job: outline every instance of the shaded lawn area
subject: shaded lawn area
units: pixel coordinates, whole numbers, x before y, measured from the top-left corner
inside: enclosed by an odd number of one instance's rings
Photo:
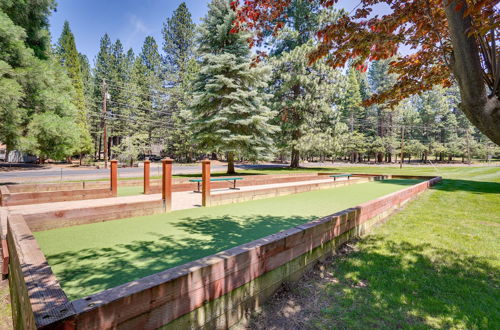
[[[49,263],[69,298],[75,299],[143,277],[203,257],[219,252],[316,219],[396,191],[419,182],[419,180],[387,180],[383,182],[373,182],[254,201],[208,208],[200,208],[176,211],[169,213],[78,226],[35,233],[35,236]]]
[[[499,329],[500,322],[500,168],[465,168],[461,171],[453,169],[439,169],[446,179],[424,194],[367,236],[355,243],[344,247],[344,253],[327,261],[324,265],[307,275],[300,281],[277,294],[252,321],[252,329],[263,329],[275,327],[328,329],[395,328],[433,329],[444,328],[467,329]],[[360,169],[364,172],[380,173],[388,169]],[[425,169],[412,170],[411,174],[427,174]]]

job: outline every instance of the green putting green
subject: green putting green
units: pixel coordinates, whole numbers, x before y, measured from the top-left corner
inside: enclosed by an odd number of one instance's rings
[[[192,261],[266,236],[319,218],[402,189],[406,186],[417,184],[420,180],[385,180],[373,182],[241,203],[208,208],[198,208],[148,216],[138,217],[58,229],[34,233],[37,240],[49,263],[69,298],[76,299]]]
[[[118,195],[119,197],[128,196],[139,195],[143,194],[144,190],[143,186],[128,186],[122,187],[118,186]]]

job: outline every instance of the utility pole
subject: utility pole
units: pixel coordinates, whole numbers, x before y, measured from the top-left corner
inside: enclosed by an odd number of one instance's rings
[[[103,98],[102,111],[103,118],[102,116],[102,123],[101,123],[103,132],[103,136],[104,156],[104,167],[107,168],[108,158],[108,153],[107,132],[106,122],[107,110],[107,85],[105,79],[103,79],[102,86],[102,94]]]
[[[468,128],[467,130],[466,140],[467,144],[467,160],[469,166],[471,163],[470,145],[470,131]]]
[[[403,166],[403,162],[404,158],[403,159],[404,153],[403,154],[404,142],[404,126],[402,126],[401,131],[401,147],[400,168],[404,167]]]

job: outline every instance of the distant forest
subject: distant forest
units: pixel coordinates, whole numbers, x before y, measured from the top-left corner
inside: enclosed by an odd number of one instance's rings
[[[125,50],[120,40],[112,40],[107,33],[100,38],[100,49],[95,59],[90,60],[78,51],[78,44],[71,30],[71,22],[65,22],[61,35],[52,43],[48,28],[48,17],[55,8],[54,0],[22,1],[0,1],[0,119],[0,142],[6,145],[7,151],[18,150],[38,156],[41,161],[78,159],[87,164],[105,158],[117,158],[124,162],[133,162],[143,157],[168,156],[179,162],[191,162],[206,156],[227,160],[230,166],[237,161],[280,160],[298,168],[300,160],[396,162],[401,160],[438,161],[485,159],[500,156],[500,149],[473,126],[459,109],[460,95],[456,83],[447,88],[438,86],[431,90],[406,98],[395,106],[383,103],[366,105],[372,95],[391,91],[397,82],[397,76],[389,71],[391,59],[373,61],[366,70],[359,70],[351,61],[344,68],[334,69],[323,60],[310,64],[307,57],[318,45],[316,33],[320,28],[339,19],[343,12],[332,7],[324,8],[316,2],[296,0],[287,8],[282,30],[264,35],[262,47],[251,48],[252,35],[244,30],[233,30],[236,14],[227,0],[213,0],[201,25],[194,24],[186,4],[182,3],[164,22],[161,41],[147,36],[138,55],[131,49]]]

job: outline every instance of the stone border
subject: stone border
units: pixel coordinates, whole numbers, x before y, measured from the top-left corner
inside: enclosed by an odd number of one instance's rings
[[[249,243],[100,292],[82,299],[69,301],[60,286],[23,217],[19,214],[9,215],[7,236],[9,244],[11,277],[10,281],[14,322],[17,328],[33,329],[38,328],[97,329],[121,327],[126,328],[155,329],[161,326],[172,329],[205,327],[210,328],[227,328],[245,319],[248,313],[253,311],[285,281],[299,278],[316,261],[334,252],[336,247],[352,237],[366,232],[375,224],[383,220],[395,210],[442,179],[434,177],[426,181],[357,206]]]

